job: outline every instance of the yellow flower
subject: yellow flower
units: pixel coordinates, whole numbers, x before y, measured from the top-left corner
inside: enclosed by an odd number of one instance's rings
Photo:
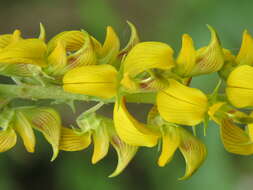
[[[142,72],[149,69],[154,69],[154,68],[167,70],[172,68],[173,66],[174,68],[174,63],[172,55],[173,55],[173,51],[171,47],[164,43],[158,42],[141,42],[134,46],[126,57],[123,63],[124,67],[124,73],[130,75],[128,76],[133,77]]]
[[[127,144],[120,139],[116,133],[113,124],[113,120],[94,114],[90,115],[85,115],[84,120],[81,124],[81,130],[86,130],[83,132],[75,131],[75,129],[71,129],[63,127],[61,131],[60,149],[66,151],[77,151],[82,150],[88,147],[91,143],[91,138],[94,144],[94,148],[92,158],[92,163],[95,164],[107,155],[109,148],[110,143],[116,151],[118,156],[118,163],[116,168],[112,174],[108,177],[114,177],[120,174],[125,168],[132,159],[136,153],[138,149],[138,147]]]
[[[147,71],[148,72],[152,69],[170,70],[174,66],[173,55],[173,51],[171,47],[164,43],[158,42],[141,42],[134,46],[126,57],[123,62],[123,77],[120,84],[129,91],[135,91],[141,88],[146,88],[146,82],[150,83],[150,79],[154,82],[152,77],[138,79],[140,75]],[[144,87],[140,84],[143,83]]]
[[[186,130],[179,126],[175,124],[169,123],[161,118],[158,111],[155,105],[149,112],[147,122],[148,120],[148,125],[153,126],[152,129],[161,134],[162,142],[161,153],[158,160],[158,166],[163,167],[171,161],[178,148],[183,155],[186,163],[186,168],[185,175],[179,179],[181,180],[189,178],[200,166],[204,161],[206,157],[207,151],[205,146],[198,138],[194,136]]]
[[[184,77],[187,77],[197,75],[210,73],[218,71],[222,68],[224,62],[224,58],[223,51],[221,46],[216,32],[213,28],[208,25],[208,29],[210,30],[211,34],[211,39],[209,45],[205,47],[195,50],[194,44],[193,41],[189,35],[185,34],[183,35],[182,40],[182,46],[181,50],[177,59],[176,65],[175,72]]]
[[[204,118],[207,111],[208,101],[206,95],[201,91],[197,89],[188,87],[180,83],[173,79],[169,79],[169,87],[157,93],[157,104],[158,110],[161,115],[163,119],[169,122],[179,124],[193,126],[199,124]]]
[[[253,106],[253,67],[246,65],[242,65],[233,70],[228,77],[227,82],[226,93],[229,100],[233,105],[239,108],[250,107],[248,106]]]
[[[114,106],[113,117],[115,128],[117,133],[121,139],[125,142],[130,145],[137,146],[141,146],[152,147],[156,145],[157,144],[158,136],[153,131],[149,130],[146,125],[136,120],[128,111],[125,104],[125,100],[123,99],[119,101],[121,102],[116,102]]]
[[[158,165],[163,168],[167,163],[171,161],[174,155],[175,151],[179,148],[179,149],[183,155],[186,163],[186,168],[185,175],[179,179],[181,180],[186,179],[193,175],[203,162],[205,160],[207,152],[205,145],[199,140],[191,134],[186,130],[180,127],[176,127],[167,125],[162,128],[162,151],[158,161]]]
[[[63,79],[63,87],[65,91],[74,93],[81,94],[96,96],[104,98],[111,98],[115,96],[116,94],[116,88],[117,72],[116,70],[113,66],[105,64],[107,65],[96,65],[84,66],[77,68],[73,69],[66,73]]]
[[[87,65],[92,65],[97,64],[97,59],[95,50],[96,46],[99,50],[101,48],[99,43],[85,31],[66,31],[57,35],[49,41],[48,46],[48,62],[49,66],[48,71],[51,75],[61,75],[65,73],[69,70],[73,68],[82,66]]]
[[[102,46],[94,37],[90,36],[87,32],[83,31],[66,31],[59,34],[54,37],[48,44],[48,50],[49,54],[48,58],[49,66],[48,71],[53,75],[62,75],[71,69],[78,67],[87,65],[106,64],[112,64],[115,60],[118,55],[119,51],[120,43],[118,38],[112,27],[107,27],[107,32],[105,41]]]
[[[0,152],[6,151],[12,148],[16,143],[16,131],[20,135],[23,141],[25,147],[27,151],[33,153],[35,148],[35,137],[33,129],[40,131],[44,136],[48,142],[52,145],[53,151],[53,156],[51,160],[52,162],[57,156],[59,151],[58,146],[59,146],[60,132],[61,121],[59,116],[57,112],[50,108],[19,108],[14,111],[9,112],[10,120],[7,126],[0,131]]]

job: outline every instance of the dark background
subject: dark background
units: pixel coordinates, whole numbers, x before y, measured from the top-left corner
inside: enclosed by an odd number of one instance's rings
[[[165,1],[159,0],[154,1],[142,0],[127,0],[123,1],[117,0],[17,0],[7,1],[1,0],[0,13],[0,33],[10,33],[15,29],[21,29],[24,37],[38,36],[39,30],[39,21],[45,25],[48,37],[51,37],[64,30],[85,29],[102,42],[105,35],[105,27],[109,25],[113,26],[121,38],[122,42],[126,42],[129,36],[129,30],[126,24],[126,20],[133,22],[137,27],[142,41],[152,40],[165,42],[171,45],[177,52],[181,45],[181,35],[188,32],[193,38],[197,47],[209,44],[209,33],[206,24],[213,26],[218,31],[223,46],[230,49],[236,54],[240,46],[242,33],[245,28],[253,32],[252,12],[253,1],[249,0],[242,1],[230,0],[214,0],[210,1],[200,0],[169,0]],[[156,149],[141,149],[124,173],[113,179],[106,178],[116,166],[116,154],[112,150],[108,157],[96,165],[90,163],[92,148],[79,152],[62,152],[54,162],[50,162],[51,148],[39,134],[35,154],[30,154],[25,151],[20,140],[17,146],[7,153],[0,154],[0,190],[100,190],[104,189],[113,190],[140,189],[153,190],[157,189],[162,190],[183,190],[187,189],[200,190],[209,190],[213,189],[220,190],[252,190],[253,182],[253,156],[246,157],[233,155],[225,152],[220,140],[218,127],[211,122],[205,138],[202,134],[202,128],[197,131],[207,146],[209,151],[206,162],[192,178],[186,181],[178,181],[177,178],[183,176],[185,164],[181,155],[178,152],[172,162],[163,168],[159,168],[156,163],[159,154]],[[217,82],[217,76],[216,74],[195,78],[192,85],[210,93]],[[65,125],[71,124],[75,117],[67,106],[57,106],[64,116]],[[145,119],[145,113],[142,105],[135,105],[131,107],[139,119]],[[88,107],[83,103],[77,103],[79,113]],[[103,108],[104,113],[110,114],[111,106]],[[150,107],[145,105],[144,109]]]

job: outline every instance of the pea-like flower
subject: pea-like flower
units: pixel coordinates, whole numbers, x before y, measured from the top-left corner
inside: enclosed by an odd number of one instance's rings
[[[49,66],[47,69],[48,72],[53,75],[63,75],[68,71],[72,69],[77,67],[89,65],[104,64],[111,64],[115,61],[117,56],[118,56],[120,44],[117,34],[114,31],[112,27],[108,26],[107,31],[106,38],[104,44],[102,45],[92,36],[90,36],[87,32],[83,31],[69,31],[63,32],[57,35],[49,41],[48,46],[48,60]]]
[[[240,51],[235,57],[230,50],[222,48],[218,35],[212,27],[208,26],[211,34],[211,40],[207,46],[196,49],[192,38],[185,33],[182,37],[182,47],[175,61],[173,56],[174,50],[165,43],[152,41],[140,42],[138,33],[134,25],[128,21],[131,32],[130,39],[124,48],[120,49],[120,40],[112,27],[107,27],[105,41],[101,43],[85,30],[77,30],[61,32],[46,43],[46,31],[41,23],[40,28],[40,35],[36,38],[23,38],[20,31],[16,30],[11,34],[0,35],[0,74],[8,77],[14,84],[0,84],[0,153],[9,150],[16,144],[18,134],[22,139],[27,152],[34,152],[36,141],[34,129],[40,131],[53,148],[53,160],[57,157],[59,150],[68,151],[78,151],[88,148],[93,143],[92,165],[99,162],[109,153],[110,145],[117,151],[118,161],[116,169],[109,177],[117,176],[124,170],[140,148],[152,148],[161,144],[161,151],[158,161],[158,166],[163,167],[173,159],[174,154],[178,150],[182,153],[186,164],[185,174],[181,179],[188,179],[203,163],[207,154],[206,146],[198,139],[195,126],[203,122],[204,126],[204,135],[208,134],[207,125],[209,120],[213,120],[219,125],[221,138],[225,149],[229,152],[242,155],[253,155],[253,113],[249,114],[248,110],[242,108],[251,108],[253,104],[253,39],[247,31],[244,32]],[[40,107],[40,98],[54,104],[65,103],[74,108],[73,101],[98,101],[99,103],[81,114],[76,121],[77,126],[62,127],[60,115],[53,109],[48,107]],[[220,78],[226,80],[225,94],[219,92],[222,79],[211,94],[207,94],[196,88],[190,87],[191,80],[194,76],[218,72]],[[154,105],[147,117],[147,122],[141,122],[130,113],[127,108],[127,101],[133,103],[148,103]],[[112,119],[96,114],[97,110],[107,103],[114,104]],[[15,99],[28,99],[30,107],[17,107]],[[192,126],[193,134],[185,128],[181,125]],[[27,100],[20,103],[26,104]]]
[[[118,163],[116,168],[112,174],[108,177],[114,177],[120,174],[125,168],[132,159],[136,153],[139,147],[130,145],[121,140],[117,134],[114,127],[113,122],[111,119],[98,115],[94,113],[88,114],[84,113],[83,117],[79,119],[78,123],[80,128],[80,130],[63,127],[61,131],[60,149],[66,151],[79,151],[84,149],[88,147],[93,140],[94,145],[94,149],[92,157],[92,163],[94,164],[98,162],[104,158],[108,154],[109,148],[110,143],[116,151],[118,156]]]
[[[158,78],[146,77],[141,73],[149,72],[153,69],[165,70],[169,70],[174,67],[173,52],[174,52],[170,46],[164,43],[158,42],[141,42],[134,46],[124,60],[122,64],[123,68],[123,76],[121,81],[121,85],[126,89],[131,92],[137,91],[142,88],[144,88]]]
[[[194,136],[186,130],[180,127],[178,127],[166,125],[162,129],[162,149],[161,154],[158,161],[158,165],[161,167],[165,166],[165,165],[171,161],[176,150],[179,149],[182,154],[183,154],[186,164],[186,168],[185,175],[178,179],[182,180],[186,179],[193,175],[193,174],[200,166],[204,161],[206,157],[207,153],[207,151],[205,145],[199,140]]]
[[[208,29],[210,30],[211,34],[211,39],[209,45],[196,50],[192,39],[189,35],[185,34],[183,35],[182,40],[182,47],[176,62],[175,72],[182,76],[183,77],[189,77],[197,75],[205,74],[214,72],[219,71],[222,67],[224,63],[224,57],[223,50],[220,44],[220,42],[218,36],[216,32],[212,27],[208,25]]]
[[[201,165],[204,161],[206,157],[207,151],[205,146],[197,137],[192,135],[191,133],[179,126],[168,122],[162,119],[157,109],[157,106],[154,106],[150,111],[148,115],[148,124],[152,126],[159,134],[160,132],[160,137],[162,142],[162,146],[160,155],[158,161],[158,166],[163,167],[171,161],[177,149],[183,154],[186,164],[186,168],[184,176],[180,178],[181,180],[189,178]]]

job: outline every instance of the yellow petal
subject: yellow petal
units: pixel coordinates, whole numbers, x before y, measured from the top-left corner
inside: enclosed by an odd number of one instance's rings
[[[66,128],[67,127],[62,127],[61,130],[61,136],[60,140],[59,149],[65,151],[77,151],[82,150],[86,148],[90,145],[91,141],[91,137],[90,133],[78,134],[72,129]]]
[[[124,90],[130,93],[134,93],[140,91],[141,89],[140,90],[140,85],[131,78],[128,73],[125,73],[123,78],[120,82],[120,83],[124,88]]]
[[[48,71],[51,75],[60,75],[65,73],[67,71],[63,68],[65,68],[67,64],[67,55],[66,48],[65,44],[61,41],[58,41],[58,42],[55,48],[52,52],[48,57],[48,62],[49,66]]]
[[[253,49],[253,39],[251,35],[249,34],[247,30],[245,30],[243,34],[243,37],[241,47],[239,52],[236,58],[236,62],[239,64],[253,65],[253,57],[252,53]]]
[[[14,30],[13,34],[12,35],[10,43],[9,42],[8,46],[5,47],[8,47],[10,45],[14,44],[23,38],[21,36],[21,31],[19,30]]]
[[[191,73],[191,75],[197,75],[210,73],[219,71],[222,67],[224,63],[224,59],[223,50],[220,44],[218,36],[215,30],[210,26],[208,26],[209,31],[210,29],[211,35],[211,39],[209,45],[198,50],[197,49],[196,62],[195,66],[193,69]]]
[[[76,51],[80,49],[83,45],[85,43],[85,39],[88,37],[81,31],[78,31],[75,30],[71,31],[65,31],[58,34],[49,41],[48,46],[48,51],[51,52],[57,45],[59,41],[61,41],[66,44],[66,50],[71,52],[72,51]]]
[[[87,38],[84,44],[81,49],[69,56],[68,57],[68,63],[67,70],[77,67],[83,66],[86,65],[93,65],[97,64],[97,59],[95,49],[93,48],[93,44],[90,37],[88,37]],[[86,35],[88,36],[88,34]]]
[[[207,111],[207,107],[208,101],[206,95],[201,91],[197,89],[188,87],[180,83],[173,79],[169,79],[169,87],[157,93],[157,104],[158,110],[162,117],[164,119],[170,122],[179,124],[192,126],[196,125],[202,121]]]
[[[169,162],[170,162],[173,157],[175,152],[179,146],[180,144],[180,135],[177,128],[175,127],[169,126],[165,126],[164,128],[163,126],[162,139],[162,151],[158,161],[158,165],[161,167],[163,167]]]
[[[44,25],[41,23],[40,24],[40,33],[38,39],[42,40],[43,41],[47,40],[46,39],[46,33]]]
[[[181,136],[181,142],[179,148],[184,157],[186,164],[186,166],[185,175],[179,179],[182,180],[183,180],[188,178],[192,176],[202,164],[205,160],[207,154],[207,150],[204,144],[198,139],[190,133],[184,129],[183,128],[179,128],[179,129]]]
[[[109,65],[92,65],[90,66],[84,66],[77,68],[74,69],[67,72],[63,79],[64,86],[63,87],[65,91],[80,94],[90,95],[94,96],[98,96],[104,98],[112,98],[116,93],[116,84],[117,72],[115,68],[113,66]]]
[[[121,140],[118,136],[113,136],[111,140],[111,143],[115,150],[116,150],[118,158],[118,161],[116,169],[114,171],[109,177],[114,177],[120,174],[126,167],[133,158],[135,155],[138,149],[138,147],[136,146],[132,146],[128,144],[127,144]]]
[[[120,46],[120,42],[118,37],[117,35],[111,26],[109,26],[108,25],[107,30],[106,38],[100,53],[101,55],[100,54],[101,59],[99,60],[101,64],[112,64],[114,62],[118,55]]]
[[[16,135],[15,131],[10,127],[5,130],[1,130],[0,133],[0,152],[4,152],[12,148],[16,143],[17,138]]]
[[[113,117],[115,128],[117,133],[122,140],[126,143],[133,146],[143,146],[152,147],[156,145],[157,143],[157,138],[159,138],[150,131],[148,129],[144,124],[137,121],[128,111],[125,105],[125,103],[123,99],[120,103],[115,103]]]
[[[182,37],[182,47],[181,49],[176,63],[177,63],[175,72],[179,74],[180,75],[185,77],[190,75],[194,66],[196,62],[196,52],[194,47],[194,43],[192,39],[189,35],[185,34]]]
[[[121,50],[120,54],[124,54],[130,51],[135,45],[139,43],[140,40],[139,37],[137,30],[133,23],[132,23],[128,21],[127,22],[128,26],[129,25],[131,31],[131,35],[129,40],[126,46]]]
[[[102,159],[107,155],[109,148],[109,141],[110,141],[108,132],[107,131],[107,125],[106,127],[104,123],[101,123],[100,127],[99,125],[98,127],[93,134],[94,149],[92,157],[92,163],[94,164],[101,160]]]
[[[147,70],[156,68],[159,69],[163,69],[165,70],[170,69],[174,66],[173,55],[173,51],[171,47],[164,43],[158,42],[141,42],[134,46],[126,57],[124,63],[123,61],[124,67],[124,73],[128,73],[129,77],[133,77],[140,73]]]
[[[225,148],[228,152],[241,155],[249,155],[253,154],[253,144],[250,138],[246,132],[239,127],[233,124],[231,120],[227,119],[225,119],[222,121],[221,130],[221,137]]]
[[[233,105],[239,108],[247,107],[249,106],[253,106],[253,67],[247,65],[243,65],[238,67],[231,72],[227,80],[227,84],[226,93],[229,100]]]
[[[45,62],[46,44],[42,41],[38,39],[28,39],[24,40],[19,40],[16,42],[11,44],[2,50],[0,54],[0,62],[3,63],[15,63],[32,64],[41,66],[45,66]]]
[[[90,36],[91,41],[94,49],[97,54],[100,55],[101,55],[102,47],[101,43],[96,39],[92,36]]]
[[[35,129],[41,132],[49,143],[50,143],[53,149],[53,155],[51,161],[55,160],[59,152],[60,131],[61,127],[61,120],[59,115],[56,111],[51,108],[29,108],[21,110],[24,115]]]
[[[30,123],[27,119],[23,114],[22,112],[18,112],[17,110],[16,115],[16,117],[14,127],[17,132],[21,137],[23,141],[25,147],[27,151],[32,153],[34,152],[36,140],[35,137],[32,127]]]

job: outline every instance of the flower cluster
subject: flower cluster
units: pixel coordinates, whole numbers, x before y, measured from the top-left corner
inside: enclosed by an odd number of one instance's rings
[[[10,149],[16,144],[17,134],[20,135],[28,152],[35,152],[35,140],[34,129],[40,131],[52,146],[54,152],[52,160],[56,158],[60,150],[65,151],[80,151],[94,144],[92,159],[93,165],[101,160],[107,155],[110,145],[116,150],[118,157],[117,167],[110,177],[116,176],[122,172],[135,155],[139,148],[144,147],[150,148],[161,145],[161,152],[157,162],[161,168],[170,162],[178,148],[185,159],[186,167],[185,175],[179,179],[187,179],[199,168],[206,158],[207,150],[203,142],[199,140],[195,132],[196,127],[203,127],[205,133],[209,120],[216,122],[220,128],[222,141],[226,150],[234,154],[247,155],[253,154],[253,114],[248,111],[253,105],[253,39],[247,31],[244,32],[241,47],[237,55],[233,55],[229,50],[222,47],[216,31],[209,25],[211,37],[209,44],[198,49],[194,45],[192,38],[185,33],[182,37],[182,47],[178,54],[174,56],[174,50],[166,43],[152,41],[140,42],[137,30],[133,24],[128,21],[131,31],[131,35],[129,41],[125,47],[121,48],[119,38],[111,26],[107,27],[106,38],[102,44],[91,35],[83,30],[66,31],[59,33],[46,43],[46,33],[42,24],[40,28],[40,34],[38,38],[25,39],[17,29],[11,34],[0,35],[0,75],[10,77],[13,81],[13,85],[0,84],[0,152],[4,152]],[[51,103],[66,103],[74,109],[74,101],[78,100],[99,102],[95,106],[85,111],[76,119],[76,123],[72,127],[67,127],[62,124],[60,115],[56,110],[48,106],[41,107],[37,102],[38,99],[50,99]],[[189,86],[193,77],[217,72],[221,80],[211,94],[207,94],[199,89]],[[148,115],[145,123],[139,121],[127,110],[127,102],[138,103],[149,103],[153,105]],[[106,117],[96,113],[103,105],[114,102],[113,118]],[[18,98],[31,100],[18,107],[13,103]],[[223,82],[225,86],[225,93],[220,93],[219,87]],[[189,128],[193,129],[192,133]]]

